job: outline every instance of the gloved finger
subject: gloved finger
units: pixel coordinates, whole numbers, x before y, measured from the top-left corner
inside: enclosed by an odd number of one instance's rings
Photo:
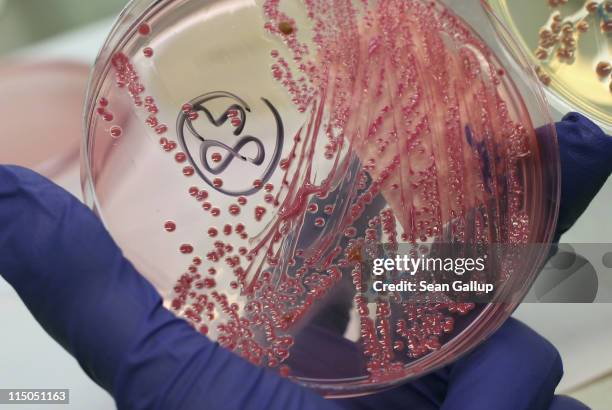
[[[445,410],[464,409],[529,410],[548,409],[553,399],[555,389],[563,374],[561,358],[555,347],[527,326],[511,318],[491,337],[474,351],[459,360],[448,368],[448,390],[441,409]]]
[[[388,410],[439,410],[447,390],[447,381],[436,372],[412,382],[406,383],[398,387],[372,395],[339,400],[339,404],[346,410],[377,410],[381,409]]]
[[[570,397],[558,395],[554,397],[549,410],[589,410],[590,408],[582,403]]]
[[[138,409],[334,409],[335,405],[273,373],[253,366],[195,331],[184,321],[177,318],[163,307],[159,295],[125,258],[103,226],[93,213],[72,196],[36,173],[20,167],[0,166],[0,273],[15,289],[35,317],[53,337],[75,356],[86,372],[99,384],[114,395],[119,408]]]
[[[557,238],[571,227],[585,210],[604,184],[612,172],[612,137],[607,135],[593,122],[579,113],[569,113],[556,125],[560,154],[562,184],[561,189],[560,211],[557,229]]]
[[[470,353],[449,366],[422,378],[393,389],[370,396],[344,400],[340,403],[346,408],[353,410],[372,410],[379,409],[394,410],[407,409],[432,410],[436,409],[451,410],[478,409],[513,410],[547,410],[553,399],[555,389],[562,375],[561,357],[552,345],[525,325],[513,319],[509,319],[490,339]]]

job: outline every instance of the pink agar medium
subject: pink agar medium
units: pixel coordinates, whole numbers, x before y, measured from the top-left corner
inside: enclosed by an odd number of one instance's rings
[[[296,110],[307,119],[290,141],[290,145],[275,172],[281,175],[278,185],[257,178],[252,181],[256,195],[232,197],[217,195],[227,185],[222,177],[211,178],[211,193],[191,185],[185,197],[193,197],[204,211],[206,241],[198,240],[180,245],[178,251],[191,261],[175,283],[169,306],[201,332],[255,364],[277,368],[283,376],[315,377],[291,354],[308,322],[320,312],[320,304],[340,288],[348,289],[348,302],[357,312],[359,327],[357,346],[364,361],[359,376],[371,385],[400,380],[408,375],[407,363],[437,351],[454,337],[457,322],[475,309],[474,303],[439,302],[411,303],[399,301],[393,294],[373,300],[365,296],[363,262],[371,246],[407,244],[416,245],[444,235],[447,242],[522,243],[530,241],[530,215],[524,208],[525,183],[518,164],[537,150],[535,131],[519,95],[492,52],[468,25],[438,2],[391,0],[371,4],[351,1],[303,0],[312,26],[312,38],[305,37],[294,19],[282,11],[284,0],[266,0],[263,5],[264,31],[279,44],[269,52],[271,75],[289,96]],[[178,173],[191,180],[197,176],[197,166],[185,152],[173,152],[179,145],[174,134],[160,119],[168,116],[158,107],[127,54],[117,51],[111,60],[116,86],[128,93],[135,110],[148,111],[143,121],[154,133],[167,135],[158,140],[163,152],[171,154]],[[193,124],[208,120],[198,106],[186,101],[177,110]],[[227,122],[236,129],[247,125],[237,108],[226,111]],[[342,202],[333,195],[340,181],[351,178]],[[224,165],[231,153],[213,152],[211,164]],[[226,289],[211,277],[219,272],[233,276]],[[315,178],[317,165],[325,162],[326,178]],[[99,114],[106,115],[106,99],[99,99]],[[163,229],[173,233],[176,222],[166,221]],[[151,27],[145,23],[137,31],[149,36]],[[502,283],[511,268],[497,276]],[[383,200],[383,208],[372,205]],[[310,234],[311,241],[299,240]],[[314,153],[323,144],[323,152]]]

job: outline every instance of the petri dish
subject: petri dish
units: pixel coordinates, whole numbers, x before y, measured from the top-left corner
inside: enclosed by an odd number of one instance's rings
[[[30,62],[20,62],[5,60],[0,66],[0,120],[3,126],[2,149],[0,153],[0,163],[19,165],[32,168],[48,177],[56,180],[71,167],[78,169],[79,163],[80,139],[82,132],[81,117],[89,73],[89,66],[66,61]],[[76,181],[77,191],[79,185],[77,176]]]
[[[266,367],[330,398],[374,393],[444,366],[474,348],[501,325],[524,296],[547,254],[558,212],[559,164],[555,133],[540,84],[528,60],[486,3],[389,0],[385,2],[302,0],[162,1],[134,1],[121,13],[96,62],[87,99],[83,163],[84,199],[100,216],[131,262],[157,287],[167,307],[192,324],[196,330],[258,366]],[[401,254],[423,259],[428,255],[463,256],[489,254],[494,262],[484,273],[463,275],[462,279],[495,283],[494,293],[437,290],[408,293],[374,290],[373,260]],[[386,283],[447,280],[458,272],[437,276],[428,267],[404,278],[399,270],[382,275]]]
[[[528,55],[531,63],[535,66],[542,81],[545,85],[551,101],[563,113],[570,110],[579,111],[598,122],[605,130],[612,131],[612,28],[612,2],[607,0],[573,0],[553,1],[543,0],[533,1],[519,0],[515,1],[497,0],[489,0],[490,5],[505,23]]]

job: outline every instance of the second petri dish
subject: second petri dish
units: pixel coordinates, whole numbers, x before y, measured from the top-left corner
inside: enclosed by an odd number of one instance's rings
[[[561,1],[541,0],[534,1],[524,0],[488,0],[491,6],[507,25],[522,47],[526,50],[542,81],[548,89],[553,100],[560,100],[559,111],[577,110],[595,120],[609,132],[612,128],[612,0],[565,0]]]

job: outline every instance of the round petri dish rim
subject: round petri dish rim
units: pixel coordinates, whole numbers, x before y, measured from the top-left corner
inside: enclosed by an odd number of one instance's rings
[[[409,370],[401,380],[373,383],[364,376],[350,379],[327,379],[293,378],[302,385],[315,390],[331,398],[355,397],[388,389],[446,366],[468,353],[494,333],[504,322],[518,305],[531,286],[539,270],[535,268],[531,274],[519,277],[515,275],[513,281],[507,281],[502,292],[503,299],[512,301],[486,304],[467,327],[448,341],[438,350],[406,365]],[[131,0],[117,18],[95,61],[88,85],[85,109],[83,118],[84,130],[82,149],[81,179],[84,201],[104,221],[104,217],[96,195],[94,178],[91,172],[91,155],[95,142],[89,132],[94,117],[95,105],[102,87],[110,70],[110,59],[114,53],[126,45],[141,23],[148,20],[160,10],[173,3],[180,3],[191,0]],[[550,181],[549,201],[541,201],[535,213],[541,216],[537,231],[541,233],[542,243],[546,244],[552,240],[559,210],[560,172],[557,143],[554,127],[550,127],[551,136],[545,142],[550,145],[543,147],[549,158],[540,157],[541,165],[548,167],[549,174],[555,177],[555,181]],[[547,125],[552,123],[545,95],[534,71],[528,63],[528,58],[521,49],[504,44],[504,51],[510,54],[519,68],[532,84],[537,103]],[[479,4],[494,28],[511,39],[510,31],[494,12],[486,0],[470,0]],[[536,265],[541,266],[545,260],[548,252],[539,252]],[[521,283],[519,287],[507,286],[513,282]],[[364,386],[368,387],[367,394],[362,391]],[[450,8],[447,0],[440,1]]]

